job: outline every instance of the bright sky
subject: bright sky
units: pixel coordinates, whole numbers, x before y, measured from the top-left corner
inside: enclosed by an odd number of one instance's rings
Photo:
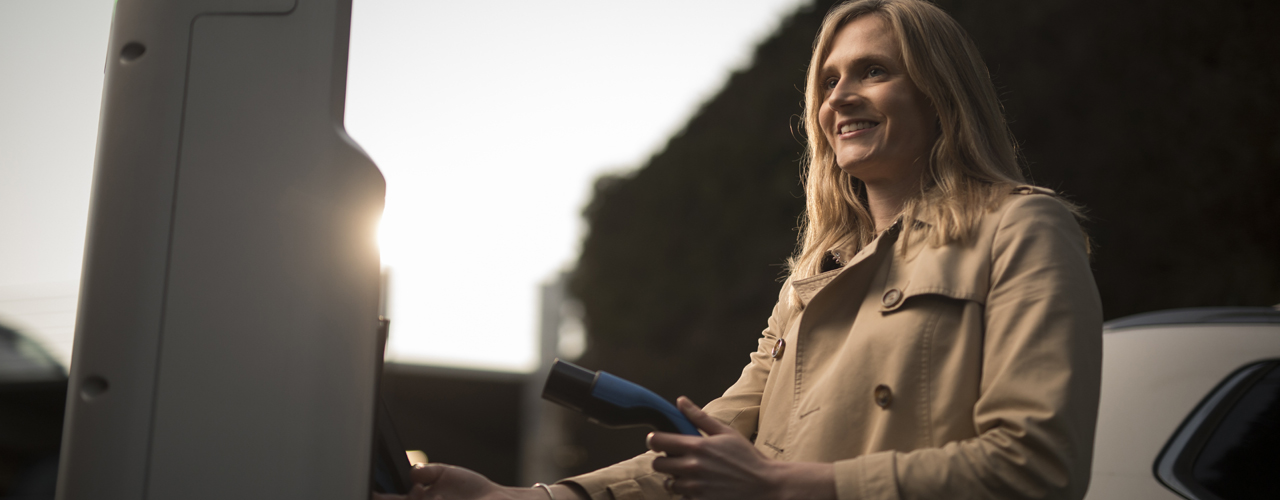
[[[580,215],[595,176],[638,167],[724,83],[730,71],[746,65],[755,44],[773,31],[799,0],[653,0],[629,3],[582,0],[461,2],[457,1],[357,0],[354,4],[346,120],[348,130],[380,167],[388,182],[387,206],[381,230],[383,263],[390,268],[392,335],[389,356],[400,361],[519,371],[533,369],[538,286],[574,262],[584,229]],[[0,68],[0,213],[0,322],[32,335],[64,362],[69,361],[111,7],[111,0],[0,0]]]

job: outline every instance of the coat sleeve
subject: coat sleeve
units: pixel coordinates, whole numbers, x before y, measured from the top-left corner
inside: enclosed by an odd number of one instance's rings
[[[771,352],[778,338],[784,335],[793,313],[787,303],[787,294],[792,285],[788,282],[783,285],[778,301],[758,342],[758,349],[750,355],[750,361],[744,369],[738,381],[734,384],[720,397],[706,404],[703,409],[712,416],[729,425],[746,437],[752,440],[757,428],[761,401],[765,384],[772,366]],[[584,489],[593,500],[619,500],[673,498],[662,486],[666,476],[653,471],[651,464],[656,455],[651,451],[639,456],[593,472],[565,479],[560,483],[572,483]]]
[[[980,394],[973,410],[976,437],[935,447],[902,452],[888,450],[834,463],[839,499],[1006,498],[1080,499],[1088,486],[1101,379],[1101,305],[1089,264],[1085,240],[1071,212],[1049,195],[1014,196],[1003,212],[992,243],[989,289],[984,311],[985,324]]]

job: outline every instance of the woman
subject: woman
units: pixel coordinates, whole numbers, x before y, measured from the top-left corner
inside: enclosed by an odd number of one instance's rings
[[[702,411],[682,397],[679,408],[708,435],[702,438],[655,432],[647,442],[652,452],[614,466],[537,489],[501,488],[464,469],[436,466],[417,469],[414,498],[727,498],[1081,498],[1087,487],[1100,379],[1101,310],[1088,262],[1086,239],[1074,219],[1073,209],[1043,189],[1023,185],[1015,149],[984,63],[956,21],[923,0],[861,0],[838,5],[827,15],[817,39],[807,81],[805,121],[809,141],[806,220],[801,244],[761,342],[738,382]]]

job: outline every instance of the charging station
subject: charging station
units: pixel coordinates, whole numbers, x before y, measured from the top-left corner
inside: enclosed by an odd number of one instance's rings
[[[229,498],[368,499],[378,337],[379,259],[375,233],[386,187],[380,172],[344,131],[343,121],[351,0],[118,0],[111,31],[57,492],[59,500],[136,499],[224,500]]]

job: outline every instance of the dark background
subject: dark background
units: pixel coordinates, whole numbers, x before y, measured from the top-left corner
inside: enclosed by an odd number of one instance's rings
[[[1103,1],[938,0],[970,33],[987,61],[1034,183],[1057,190],[1088,209],[1086,228],[1095,242],[1094,268],[1107,320],[1151,310],[1193,306],[1272,305],[1280,302],[1280,173],[1280,72],[1279,1]],[[581,364],[639,382],[672,399],[684,393],[701,404],[717,396],[738,377],[777,297],[783,261],[794,247],[803,199],[798,175],[803,133],[799,128],[805,69],[821,16],[836,2],[820,0],[785,20],[779,31],[757,48],[752,66],[736,74],[664,148],[632,174],[600,178],[584,215],[590,227],[570,288],[584,306],[590,347]],[[586,451],[571,472],[585,472],[643,452],[643,430],[609,431],[571,418],[573,440]]]

